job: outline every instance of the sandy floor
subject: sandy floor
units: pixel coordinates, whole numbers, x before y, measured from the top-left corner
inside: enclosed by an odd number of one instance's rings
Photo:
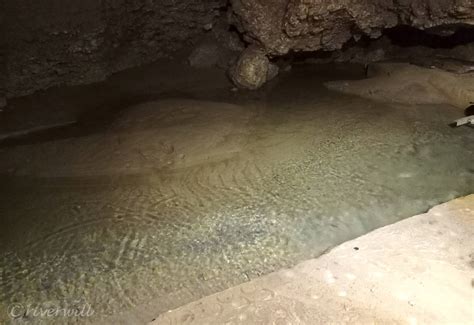
[[[376,63],[370,65],[368,69],[368,78],[363,80],[351,81],[342,81],[328,82],[326,85],[331,89],[380,101],[409,104],[439,104],[443,103],[450,104],[462,109],[467,108],[474,100],[474,72],[461,74],[450,72],[436,68],[426,68],[406,63]]]
[[[320,258],[306,261],[293,268],[280,271],[200,300],[160,316],[153,324],[325,324],[332,323],[343,324],[474,324],[473,295],[474,279],[474,194],[433,208],[428,212],[380,229],[339,246]]]

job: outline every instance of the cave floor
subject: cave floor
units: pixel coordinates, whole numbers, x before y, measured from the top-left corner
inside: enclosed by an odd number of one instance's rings
[[[257,92],[234,91],[220,70],[193,70],[182,65],[157,63],[151,66],[121,73],[100,84],[78,87],[58,88],[10,102],[11,111],[4,112],[0,121],[4,134],[44,125],[73,124],[2,142],[0,150],[0,322],[10,322],[7,309],[13,303],[60,306],[91,305],[95,312],[93,316],[79,322],[116,323],[134,316],[146,323],[158,314],[272,272],[318,256],[336,246],[378,228],[425,211],[438,204],[474,192],[474,134],[470,128],[450,129],[447,124],[460,117],[461,111],[448,105],[416,105],[386,104],[327,90],[323,85],[325,81],[364,78],[364,68],[350,65],[298,66]],[[42,319],[48,323],[74,322],[70,319]],[[16,321],[32,321],[27,316]]]

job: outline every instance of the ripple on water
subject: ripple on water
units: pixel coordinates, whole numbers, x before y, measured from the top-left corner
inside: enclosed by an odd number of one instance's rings
[[[468,172],[474,157],[474,148],[464,145],[474,140],[471,130],[440,129],[439,122],[423,108],[379,107],[367,101],[327,96],[320,107],[312,99],[305,107],[304,98],[290,110],[281,109],[289,100],[270,100],[265,109],[256,114],[253,107],[191,101],[142,104],[148,120],[153,116],[153,109],[169,111],[177,102],[190,108],[194,115],[181,118],[177,112],[174,120],[167,117],[165,125],[156,117],[147,126],[146,139],[141,129],[129,124],[138,119],[140,110],[130,119],[116,127],[116,131],[129,130],[133,139],[111,146],[117,135],[90,146],[92,140],[79,138],[38,148],[14,148],[13,157],[28,155],[30,149],[36,158],[45,156],[45,164],[55,160],[48,148],[66,146],[72,159],[89,150],[87,164],[62,169],[63,178],[37,177],[8,179],[12,187],[2,190],[1,208],[6,213],[0,230],[2,237],[0,299],[3,306],[13,302],[84,299],[97,311],[95,319],[135,309],[150,301],[159,301],[158,313],[178,306],[190,301],[315,256],[344,241],[422,211],[453,196],[471,193],[474,189],[474,175]],[[145,156],[152,147],[145,144],[161,140],[163,134],[170,135],[176,155],[183,153],[186,158],[165,166],[161,164],[163,153],[145,163],[135,165],[129,173],[118,165],[129,161],[121,155],[111,170],[105,167],[112,149],[126,153],[140,138]],[[97,168],[109,173],[105,178],[90,173]],[[345,115],[343,119],[336,113],[339,106]],[[420,116],[426,118],[424,126],[417,121]],[[379,110],[387,110],[384,118],[380,117]],[[354,112],[352,117],[346,115],[349,108]]]

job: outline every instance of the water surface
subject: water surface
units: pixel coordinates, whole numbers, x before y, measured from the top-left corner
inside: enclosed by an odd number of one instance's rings
[[[34,136],[0,148],[0,322],[11,321],[5,310],[11,303],[67,305],[89,303],[95,311],[94,317],[76,320],[82,322],[114,323],[118,317],[146,321],[167,310],[309,258],[316,257],[340,243],[428,209],[436,204],[474,192],[474,131],[468,128],[451,129],[447,125],[462,113],[458,110],[444,105],[418,106],[391,105],[331,92],[321,85],[326,80],[362,77],[363,69],[349,66],[300,66],[257,93],[234,93],[218,82],[204,85],[205,91],[183,85],[166,96],[158,94],[140,102],[127,104],[108,118],[104,115],[92,128],[78,125],[71,133]],[[63,324],[77,319],[40,319],[45,322]],[[37,323],[39,319],[19,318],[16,322]]]

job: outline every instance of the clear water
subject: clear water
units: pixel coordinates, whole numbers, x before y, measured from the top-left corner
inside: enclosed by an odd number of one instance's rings
[[[200,99],[199,94],[149,101],[127,107],[96,131],[4,147],[0,153],[0,323],[12,322],[6,310],[11,303],[69,305],[88,302],[96,313],[88,319],[19,317],[14,323],[117,323],[118,318],[144,322],[169,309],[309,258],[316,257],[340,243],[423,211],[441,202],[474,192],[474,131],[468,128],[451,129],[446,125],[462,113],[448,106],[409,106],[384,104],[328,91],[321,86],[324,80],[358,77],[360,70],[343,66],[322,68],[302,66],[280,77],[278,81],[258,93],[233,93],[216,84]]]

